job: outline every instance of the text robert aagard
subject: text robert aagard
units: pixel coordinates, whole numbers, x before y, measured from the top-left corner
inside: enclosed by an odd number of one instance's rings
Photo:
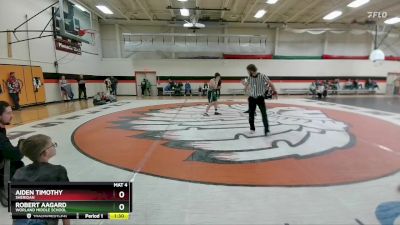
[[[54,212],[66,212],[67,203],[65,202],[16,202],[15,205],[15,211],[18,212],[29,212],[33,213]]]

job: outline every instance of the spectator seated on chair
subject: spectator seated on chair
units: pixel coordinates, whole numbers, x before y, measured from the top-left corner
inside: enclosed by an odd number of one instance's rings
[[[362,83],[361,85],[357,79],[356,79],[354,80],[353,81],[353,89],[358,90],[358,89],[362,89]]]
[[[367,79],[365,82],[364,87],[366,90],[372,89],[372,84],[371,79]]]
[[[172,88],[171,84],[167,84],[164,88],[164,92],[171,92],[172,90]]]
[[[191,95],[192,94],[192,90],[191,86],[189,82],[186,82],[185,87],[185,95]]]
[[[352,90],[354,86],[353,85],[353,81],[350,79],[345,83],[344,88],[344,89],[351,90]]]
[[[13,117],[12,112],[11,106],[6,102],[0,100],[0,165],[1,163],[0,170],[0,198],[2,205],[6,205],[8,201],[4,201],[9,196],[5,196],[6,191],[5,190],[6,187],[5,184],[8,183],[8,178],[13,176],[13,175],[17,169],[24,166],[24,164],[21,160],[23,156],[19,149],[20,141],[17,147],[13,146],[6,134],[6,125],[10,125]],[[9,165],[8,172],[5,165]]]
[[[54,182],[69,182],[67,171],[64,166],[58,165],[53,165],[48,161],[56,155],[56,151],[57,143],[53,142],[50,137],[42,134],[37,134],[39,135],[34,135],[22,141],[20,147],[23,154],[32,161],[32,163],[17,170],[12,178],[12,182],[27,182],[31,183]],[[13,224],[20,225],[33,224],[32,222],[39,224],[55,225],[58,224],[58,219],[48,219],[40,221],[37,220],[31,221],[28,219],[16,219]],[[70,221],[65,219],[63,222],[64,225],[69,225]]]
[[[175,81],[171,80],[170,78],[168,81],[169,86],[170,84],[171,89],[176,86]]]
[[[340,90],[340,83],[339,79],[335,79],[333,83],[333,86],[334,94],[338,94],[338,90]]]
[[[316,93],[317,87],[315,82],[312,82],[309,88],[309,90],[313,97],[317,96],[316,95]]]
[[[208,94],[208,90],[209,88],[208,83],[204,83],[202,91],[203,91],[202,95],[205,96],[206,96],[207,92]]]
[[[376,80],[371,80],[371,85],[373,90],[378,89],[379,91],[379,87]]]
[[[322,97],[326,98],[327,96],[327,89],[325,85],[322,84],[317,87],[317,91],[318,99],[322,99]]]
[[[182,82],[179,82],[176,88],[175,89],[175,96],[181,96],[182,95],[183,87],[184,86]]]

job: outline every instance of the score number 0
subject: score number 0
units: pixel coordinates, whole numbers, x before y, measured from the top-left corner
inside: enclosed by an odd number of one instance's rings
[[[119,197],[119,198],[123,199],[125,196],[125,192],[124,191],[120,191],[118,195]],[[125,205],[124,204],[120,204],[119,206],[119,210],[122,211],[124,211],[125,207]]]

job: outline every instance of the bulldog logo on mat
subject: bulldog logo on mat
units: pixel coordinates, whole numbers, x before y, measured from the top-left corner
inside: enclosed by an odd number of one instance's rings
[[[190,156],[190,160],[218,163],[241,163],[279,159],[287,157],[301,158],[324,153],[330,151],[347,147],[353,142],[345,123],[330,118],[319,110],[309,110],[298,107],[278,107],[268,110],[268,114],[271,136],[265,138],[260,115],[256,121],[257,129],[261,132],[254,134],[249,134],[248,115],[243,113],[246,109],[247,105],[220,105],[221,116],[202,117],[204,107],[200,106],[185,107],[177,109],[156,110],[145,114],[141,117],[121,123],[121,128],[131,130],[146,131],[137,137],[152,139],[160,138],[168,141],[167,146],[183,149],[195,149],[196,151]]]
[[[377,118],[361,114],[356,111],[345,111],[339,107],[329,109],[318,106],[294,105],[278,103],[267,103],[272,135],[264,137],[260,113],[256,118],[257,131],[254,135],[249,133],[248,115],[243,113],[247,108],[247,103],[221,102],[221,116],[202,117],[205,107],[204,103],[162,104],[129,109],[98,117],[83,124],[75,130],[72,138],[75,147],[85,155],[103,163],[123,169],[149,175],[177,180],[213,184],[248,186],[327,186],[367,181],[394,174],[400,170],[400,157],[398,135],[400,131],[400,126]]]

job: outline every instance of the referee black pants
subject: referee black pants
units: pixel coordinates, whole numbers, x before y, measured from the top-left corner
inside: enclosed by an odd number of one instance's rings
[[[263,131],[268,132],[269,132],[269,126],[266,109],[265,101],[263,96],[256,97],[258,98],[250,97],[248,98],[249,106],[249,119],[250,129],[254,131],[255,130],[255,126],[254,122],[256,107],[258,106],[261,112],[263,122],[265,130]]]

